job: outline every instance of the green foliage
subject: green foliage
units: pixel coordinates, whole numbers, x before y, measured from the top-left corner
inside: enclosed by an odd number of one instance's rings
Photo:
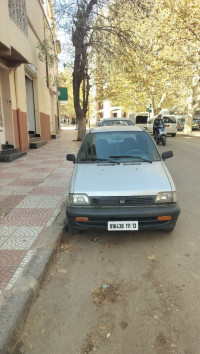
[[[180,111],[185,111],[190,93],[193,77],[199,70],[199,57],[200,49],[198,31],[200,24],[200,17],[198,0],[181,0],[177,2],[170,0],[159,0],[155,3],[152,3],[148,11],[144,11],[127,1],[125,6],[121,9],[117,7],[117,3],[113,3],[117,10],[123,14],[123,20],[119,24],[122,31],[125,27],[130,36],[126,46],[121,46],[120,39],[114,40],[110,35],[110,47],[115,46],[115,53],[111,55],[103,55],[98,52],[96,64],[97,68],[96,82],[98,82],[97,99],[102,99],[117,100],[124,107],[132,108],[133,101],[135,101],[135,109],[142,106],[146,106],[146,102],[152,103],[155,112],[163,107],[167,107],[170,109],[174,106],[178,106]]]
[[[37,44],[37,48],[39,51],[38,55],[38,59],[43,62],[47,61],[48,65],[49,64],[51,68],[52,67],[57,63],[58,59],[56,54],[55,53],[55,49],[53,45],[50,40],[45,39]]]

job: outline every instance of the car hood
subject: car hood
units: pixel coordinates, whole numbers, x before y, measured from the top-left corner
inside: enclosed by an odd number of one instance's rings
[[[161,191],[168,191],[175,190],[175,187],[171,177],[166,167],[162,161],[157,161],[152,163],[148,163],[120,164],[75,164],[70,189],[70,193],[84,193],[90,196],[117,196],[140,195],[155,195]]]

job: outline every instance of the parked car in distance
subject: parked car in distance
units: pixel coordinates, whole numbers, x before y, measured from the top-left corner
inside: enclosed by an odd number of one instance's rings
[[[174,115],[163,115],[162,117],[165,127],[166,133],[172,135],[170,136],[175,137],[177,132],[176,121],[176,119]],[[147,123],[147,129],[149,133],[153,133],[153,124],[155,117],[148,122]]]
[[[192,130],[200,130],[200,119],[194,119],[193,122],[192,126]]]
[[[70,232],[89,230],[127,231],[146,230],[162,230],[170,233],[175,227],[180,211],[176,195],[176,188],[171,176],[163,160],[174,156],[172,151],[163,152],[161,156],[156,145],[148,132],[135,125],[136,126],[125,126],[97,127],[92,129],[85,135],[76,158],[74,154],[68,154],[67,159],[75,164],[71,181],[66,212],[68,223],[68,228]]]
[[[124,126],[131,125],[132,127],[133,123],[132,120],[125,118],[106,118],[102,119],[97,122],[97,126],[105,126],[120,125]]]

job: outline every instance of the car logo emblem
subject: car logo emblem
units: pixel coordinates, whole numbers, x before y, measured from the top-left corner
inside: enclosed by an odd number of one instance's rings
[[[120,204],[125,204],[125,199],[120,199]]]

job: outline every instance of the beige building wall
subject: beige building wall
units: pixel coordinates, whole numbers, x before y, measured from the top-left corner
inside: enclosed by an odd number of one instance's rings
[[[26,84],[25,77],[27,76],[31,81],[33,85],[34,101],[34,108],[36,128],[36,133],[42,135],[41,128],[42,127],[44,135],[49,137],[49,133],[55,133],[55,116],[57,113],[57,96],[55,95],[56,87],[52,86],[51,82],[57,75],[57,62],[52,69],[46,62],[39,61],[38,56],[39,51],[37,47],[39,42],[45,39],[49,39],[55,43],[56,39],[52,37],[53,32],[49,26],[48,21],[42,6],[42,1],[38,0],[1,0],[0,23],[0,82],[3,89],[0,94],[0,98],[2,102],[4,138],[2,133],[0,144],[8,140],[10,144],[16,146],[21,144],[25,150],[26,148],[28,137],[26,143],[22,142],[22,138],[26,140],[24,129],[28,130],[27,109]],[[9,1],[11,4],[18,3],[25,4],[27,17],[27,22],[22,17],[21,27],[11,18],[9,10]],[[49,132],[45,135],[45,130]],[[23,127],[19,126],[23,123]],[[47,81],[47,74],[49,77]]]

